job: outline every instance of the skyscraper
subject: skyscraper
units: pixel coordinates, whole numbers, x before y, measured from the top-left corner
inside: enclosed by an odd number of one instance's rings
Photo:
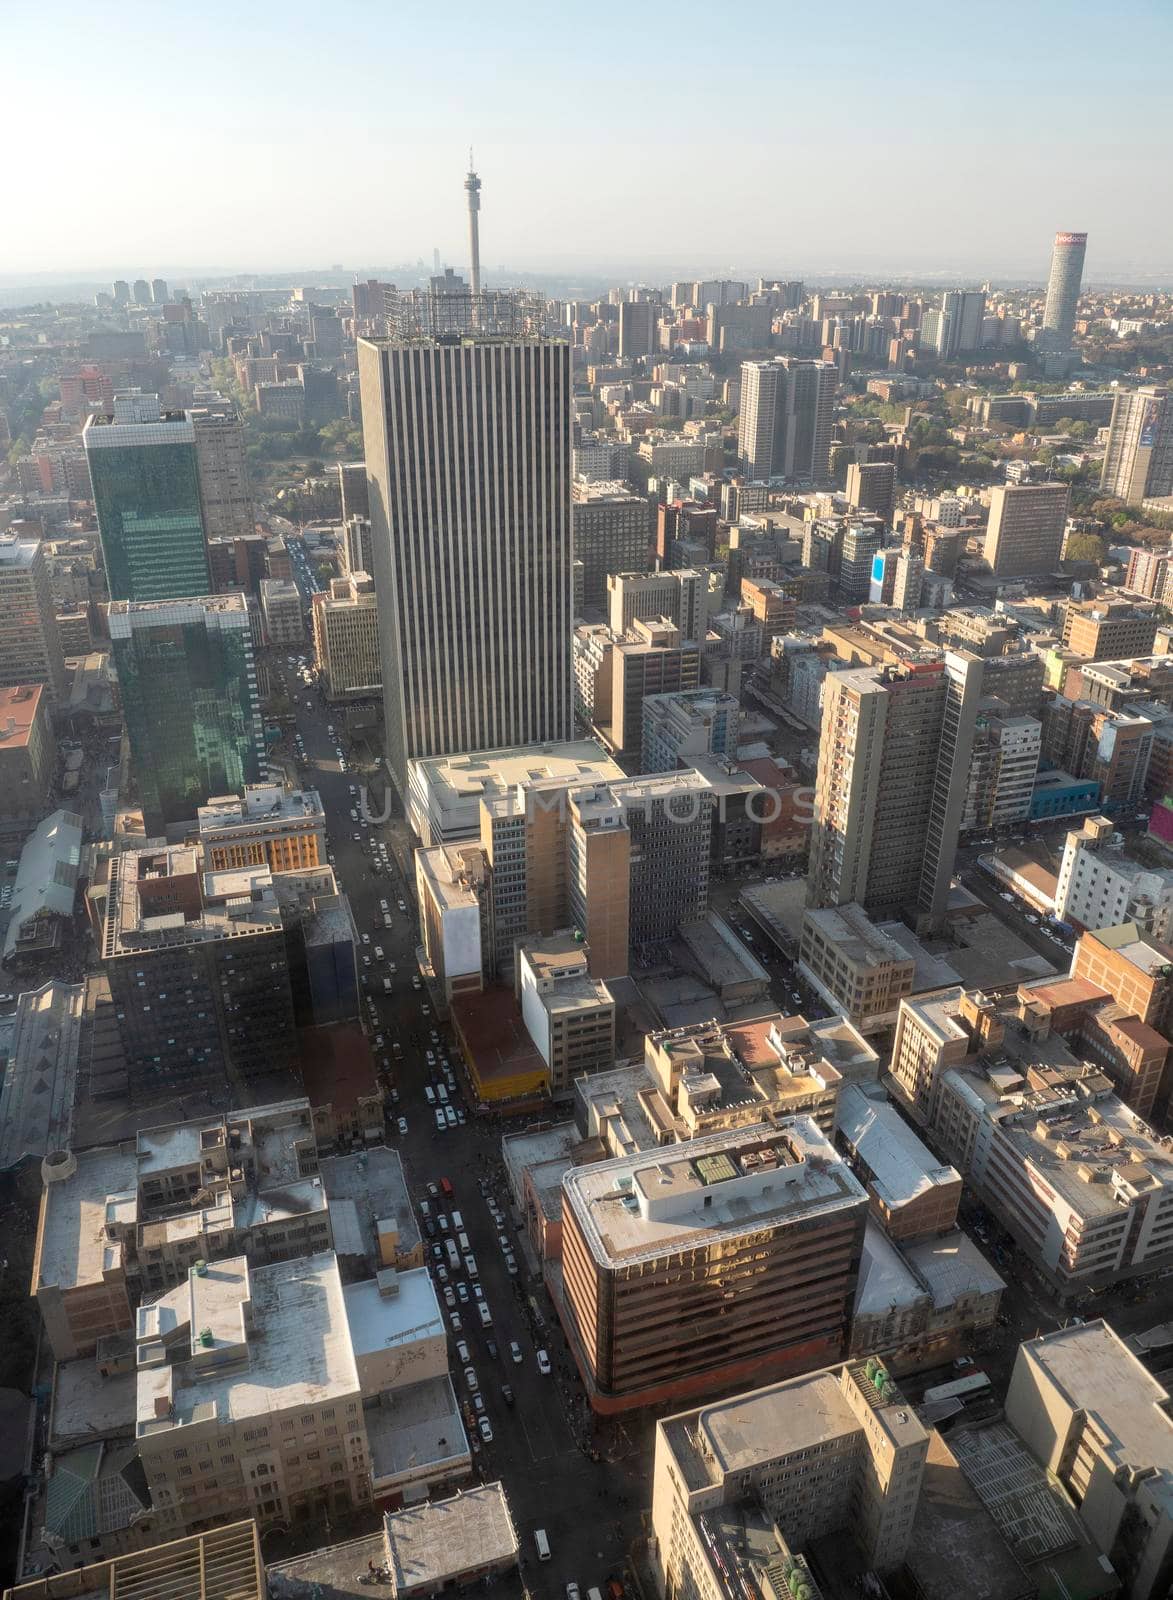
[[[782,357],[771,361],[743,363],[739,436],[739,452],[744,472],[755,481],[780,476],[817,482],[827,478],[837,374],[834,364],[794,357]]]
[[[980,346],[982,325],[985,308],[985,291],[952,290],[944,293],[936,330],[935,348],[942,357],[948,359],[964,352],[972,352]]]
[[[1067,484],[999,484],[991,490],[990,508],[983,554],[994,575],[1007,578],[1049,572],[1059,562],[1065,528],[1070,491]]]
[[[122,696],[123,710],[148,833],[157,832],[166,824],[190,819],[209,797],[236,791],[261,779],[267,768],[248,610],[242,594],[148,603],[112,602],[108,613],[111,648]]]
[[[170,296],[167,283],[161,278],[157,278],[151,281],[151,288],[152,302],[156,304],[164,304],[169,302]]]
[[[479,226],[480,196],[481,182],[473,167],[473,156],[470,148],[469,170],[464,185],[468,199],[470,259],[470,290],[475,298],[481,293],[480,279]]]
[[[65,690],[65,666],[54,611],[43,544],[38,540],[7,534],[0,536],[0,687],[8,688],[20,685],[45,684],[50,700],[59,701]]]
[[[379,602],[387,750],[392,776],[405,793],[407,762],[414,757],[565,739],[570,734],[572,575],[570,447],[570,359],[567,345],[535,336],[503,336],[486,331],[474,336],[360,341],[358,348],[376,587]]]
[[[211,587],[199,487],[194,425],[184,413],[161,413],[157,396],[134,391],[115,395],[113,415],[92,415],[83,431],[111,600],[143,602],[204,595]]]
[[[1167,388],[1150,386],[1131,391],[1119,390],[1115,397],[1100,484],[1102,491],[1137,505],[1146,498],[1173,494],[1173,409]]]
[[[1046,294],[1043,323],[1047,344],[1055,350],[1068,350],[1072,345],[1077,304],[1080,292],[1087,240],[1087,233],[1058,232],[1055,237]]]
[[[242,423],[232,401],[219,394],[202,393],[187,416],[193,427],[200,504],[207,539],[251,536],[256,530]]]
[[[650,301],[624,300],[619,307],[619,342],[618,353],[621,360],[649,355],[653,348],[657,309],[657,305]]]

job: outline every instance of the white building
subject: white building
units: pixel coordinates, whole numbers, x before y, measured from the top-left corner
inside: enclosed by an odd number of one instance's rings
[[[1147,867],[1123,854],[1111,820],[1103,816],[1088,817],[1081,828],[1067,833],[1055,897],[1055,914],[1059,919],[1092,931],[1133,921],[1146,936],[1168,943],[1173,935],[1173,870]]]

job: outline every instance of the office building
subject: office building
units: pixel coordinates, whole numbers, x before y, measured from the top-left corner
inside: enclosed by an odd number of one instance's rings
[[[199,495],[205,532],[207,539],[245,537],[256,532],[242,422],[232,401],[220,395],[199,394],[187,417],[193,428]]]
[[[1055,236],[1046,293],[1043,320],[1044,344],[1050,349],[1060,352],[1070,351],[1073,343],[1074,327],[1081,285],[1087,239],[1086,233],[1059,232]]]
[[[571,633],[570,360],[567,346],[543,339],[477,336],[455,343],[429,339],[412,343],[361,340],[359,354],[377,592],[381,595],[384,704],[389,765],[402,794],[407,793],[407,764],[416,757],[567,738],[572,720]],[[457,458],[432,426],[437,405],[463,445]]]
[[[0,688],[0,822],[7,826],[26,824],[33,826],[43,818],[57,760],[57,750],[50,725],[47,692],[41,684]]]
[[[151,603],[112,602],[108,614],[111,648],[138,786],[149,833],[160,831],[165,824],[191,819],[209,796],[238,791],[268,774],[248,610],[242,594]]]
[[[1021,1343],[1006,1396],[1006,1420],[1049,1474],[1053,1474],[1078,1508],[1080,1518],[1131,1600],[1163,1600],[1173,1579],[1173,1422],[1169,1392],[1107,1322],[1100,1318],[1082,1325],[1077,1322]]]
[[[651,621],[635,620],[622,640],[617,640],[607,631],[576,630],[574,638],[575,664],[585,715],[615,754],[633,754],[642,747],[643,705],[646,696],[694,689],[700,685],[701,644],[683,638],[678,628],[662,618]]]
[[[364,571],[341,578],[332,579],[328,590],[315,592],[312,602],[312,614],[315,660],[328,699],[332,701],[370,697],[378,694],[383,683],[380,621],[374,579]]]
[[[298,646],[305,640],[300,591],[292,579],[265,578],[259,582],[260,604],[266,642],[273,648],[286,648]]]
[[[593,1408],[606,1414],[656,1404],[687,1394],[720,1391],[752,1376],[779,1376],[811,1369],[840,1355],[846,1343],[868,1201],[859,1184],[810,1118],[799,1116],[776,1127],[758,1126],[696,1138],[685,1145],[570,1169],[563,1178],[562,1268],[558,1309]]]
[[[1154,1028],[1166,1038],[1173,1038],[1173,947],[1143,933],[1136,923],[1130,921],[1116,926],[1106,926],[1082,932],[1074,951],[1071,970],[1072,978],[1085,978],[1107,992],[1131,1015]]]
[[[647,501],[629,492],[626,485],[612,482],[590,483],[575,483],[572,516],[575,558],[583,563],[583,603],[585,607],[600,608],[606,605],[609,575],[616,573],[645,573],[651,563]]]
[[[370,517],[355,515],[344,521],[341,552],[344,576],[353,576],[361,573],[372,574],[374,558],[372,544]]]
[[[818,1538],[849,1546],[865,1570],[896,1572],[917,1546],[914,1531],[922,1489],[931,1474],[927,1466],[934,1443],[953,1460],[934,1432],[927,1432],[882,1362],[871,1356],[762,1387],[656,1422],[650,1549],[659,1593],[667,1600],[696,1596],[733,1600],[747,1589],[782,1599],[821,1595],[802,1551]],[[1002,1588],[1004,1600],[1022,1600],[1028,1590]],[[996,1558],[987,1538],[985,1560]]]
[[[416,890],[422,946],[431,977],[448,1001],[461,992],[480,992],[484,986],[489,911],[488,868],[481,844],[468,842],[419,848],[414,855]]]
[[[199,850],[188,845],[127,852],[111,857],[101,948],[132,1089],[162,1081],[190,1087],[258,1077],[290,1066],[296,1057],[293,1010],[281,912],[269,868],[256,866],[205,873]]]
[[[650,300],[623,300],[619,307],[619,336],[618,353],[620,361],[647,356],[653,351],[658,305]]]
[[[736,697],[713,689],[699,688],[688,691],[648,696],[644,698],[640,769],[644,773],[670,772],[694,765],[694,758],[712,755],[729,761],[735,756],[738,740],[740,706]]]
[[[50,701],[59,702],[66,691],[64,657],[54,619],[54,608],[44,547],[40,541],[6,533],[0,536],[0,688],[12,688],[22,685],[43,684]]]
[[[846,499],[853,508],[874,512],[891,524],[895,507],[896,469],[892,462],[851,462],[848,467],[846,485]]]
[[[338,463],[338,474],[342,522],[347,523],[353,516],[369,520],[369,495],[367,473],[365,461]],[[362,569],[369,572],[371,568],[367,566]]]
[[[764,480],[777,476],[818,483],[827,479],[837,371],[833,364],[787,356],[768,361],[746,362],[742,364],[738,448],[743,472],[752,480]]]
[[[133,391],[115,395],[113,414],[91,415],[83,430],[110,597],[113,601],[151,602],[207,595],[211,589],[193,420],[182,412],[161,412],[158,396]]]
[[[983,554],[986,562],[995,576],[1006,579],[1050,572],[1059,563],[1068,509],[1069,489],[1066,484],[995,485],[990,492],[990,508]]]
[[[616,1034],[616,1001],[604,982],[590,975],[587,950],[580,932],[575,931],[524,940],[517,950],[515,986],[525,1026],[549,1073],[549,1093],[553,1100],[572,1094],[576,1080],[614,1065]]]
[[[408,820],[423,846],[479,840],[481,831],[481,802],[516,796],[519,807],[526,789],[560,781],[567,787],[622,778],[624,774],[596,739],[545,744],[540,750],[526,746],[413,761],[410,770]]]
[[[1101,490],[1132,504],[1141,504],[1146,498],[1163,497],[1173,494],[1173,408],[1167,388],[1150,386],[1132,390],[1119,389],[1115,396],[1100,481]]]
[[[630,835],[630,941],[633,946],[662,942],[672,937],[681,923],[705,917],[709,906],[710,850],[715,799],[712,788],[698,772],[684,771],[643,776],[610,786],[612,796],[620,803]]]
[[[327,856],[325,812],[317,790],[285,790],[276,784],[246,785],[242,796],[212,797],[195,812],[205,871],[217,871],[265,865],[275,873],[293,872],[325,865]]]
[[[1152,650],[1160,617],[1159,608],[1139,603],[1099,599],[1088,601],[1069,600],[1063,605],[1061,641],[1064,648],[1087,661],[1120,661],[1128,657],[1148,656]]]
[[[872,921],[857,903],[804,911],[799,950],[801,970],[825,1001],[865,1035],[880,1033],[894,1022],[901,998],[912,993],[915,973],[915,960],[891,935]]]
[[[652,572],[613,569],[605,579],[609,626],[616,639],[624,638],[635,621],[653,622],[664,617],[673,623],[684,640],[701,642],[707,634],[709,609],[708,574],[702,569],[682,568]]]

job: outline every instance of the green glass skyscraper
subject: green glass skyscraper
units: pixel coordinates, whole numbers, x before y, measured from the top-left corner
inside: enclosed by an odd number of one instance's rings
[[[242,593],[154,603],[113,602],[108,610],[111,645],[147,833],[157,833],[167,824],[191,819],[210,796],[236,792],[267,775],[263,733],[247,604]]]
[[[201,508],[194,426],[184,413],[161,413],[157,396],[134,391],[115,396],[113,415],[91,417],[83,432],[111,600],[143,602],[204,595],[212,588]]]

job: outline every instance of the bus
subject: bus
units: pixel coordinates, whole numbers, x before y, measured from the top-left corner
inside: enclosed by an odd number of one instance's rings
[[[992,1386],[988,1375],[983,1372],[974,1372],[962,1377],[924,1390],[923,1401],[927,1403],[954,1398],[963,1399],[985,1393],[990,1390]]]

